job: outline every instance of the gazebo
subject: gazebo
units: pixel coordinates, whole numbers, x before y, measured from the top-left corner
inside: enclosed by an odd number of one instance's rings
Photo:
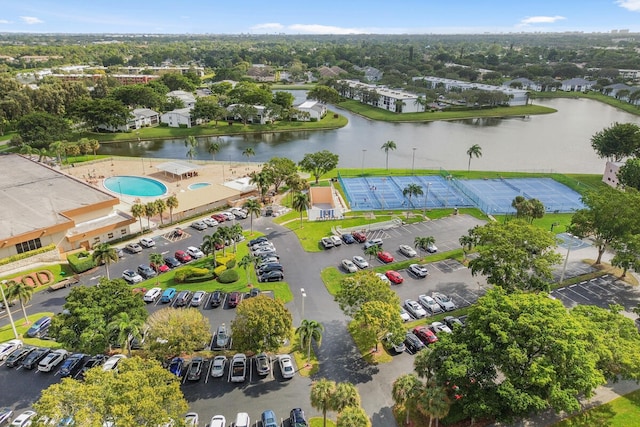
[[[201,167],[192,163],[184,161],[170,161],[172,162],[167,162],[157,165],[156,169],[163,171],[165,173],[165,177],[168,173],[175,177],[186,178],[192,177],[198,175],[197,171]]]

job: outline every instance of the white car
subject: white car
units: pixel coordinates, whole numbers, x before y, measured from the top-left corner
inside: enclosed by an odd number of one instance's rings
[[[246,355],[242,353],[238,353],[233,356],[231,363],[231,373],[230,382],[244,382],[246,378],[247,362]]]
[[[194,221],[190,226],[195,229],[201,231],[207,229],[208,227],[206,223],[202,221]]]
[[[431,243],[430,242],[427,246],[426,251],[430,253],[435,253],[439,250],[438,249],[435,244]]]
[[[132,270],[125,270],[122,275],[125,281],[126,281],[131,284],[136,284],[141,282],[144,280],[141,275]]]
[[[249,212],[244,209],[235,207],[230,209],[230,212],[234,214],[237,218],[242,219],[248,218],[247,217],[248,213]]]
[[[116,370],[118,365],[119,361],[127,357],[126,356],[126,355],[121,354],[117,354],[112,356],[108,359],[107,360],[102,367],[104,372],[105,371]]]
[[[186,253],[192,257],[192,258],[197,259],[204,257],[204,253],[198,248],[193,246],[189,246],[187,249]]]
[[[143,301],[149,303],[154,302],[158,300],[162,294],[163,290],[159,287],[155,287],[148,290],[143,297]]]
[[[209,227],[214,227],[218,225],[219,224],[215,219],[208,217],[209,218],[204,218],[202,221]]]
[[[216,415],[210,419],[209,427],[226,427],[226,420],[224,416],[222,415]]]
[[[333,235],[329,237],[330,238],[335,246],[341,246],[342,244],[342,240],[339,236]]]
[[[422,318],[427,316],[427,312],[420,305],[414,300],[408,299],[406,300],[405,301],[405,307],[409,313],[410,313],[416,318]]]
[[[63,349],[57,349],[48,354],[43,360],[39,362],[38,366],[38,370],[42,372],[49,372],[63,361],[69,356],[69,352]]]
[[[408,269],[408,271],[414,275],[419,278],[423,278],[427,277],[429,273],[427,268],[423,265],[419,264],[411,264]]]
[[[199,424],[199,417],[197,413],[193,412],[190,412],[185,415],[184,424],[185,426],[190,427],[197,427]]]
[[[361,256],[354,256],[352,259],[354,264],[360,268],[361,269],[365,269],[369,267],[369,263],[365,260],[365,258]]]
[[[419,298],[420,304],[432,314],[442,313],[443,311],[439,304],[431,297],[423,294],[418,296],[420,297]]]
[[[431,294],[433,298],[441,308],[445,311],[452,311],[456,309],[457,307],[454,301],[449,297],[441,293],[435,292]]]
[[[23,342],[22,341],[17,339],[14,339],[0,344],[0,360],[3,360],[7,358],[9,354],[10,354],[15,350],[22,347],[23,346]]]
[[[211,376],[214,377],[221,377],[224,375],[224,371],[227,360],[228,359],[224,356],[220,355],[214,358],[212,363],[211,372]]]
[[[400,307],[400,316],[403,322],[406,322],[411,320],[411,318],[408,312],[402,307]]]
[[[452,333],[452,331],[448,326],[441,322],[432,322],[429,327],[434,333],[444,332],[447,333]]]
[[[10,426],[19,427],[27,427],[32,425],[33,419],[36,415],[36,412],[31,410],[27,410],[16,417],[10,425]]]
[[[390,281],[388,277],[385,274],[381,273],[375,273],[378,278],[387,284],[391,285],[390,284]]]
[[[289,355],[279,355],[278,360],[282,377],[288,379],[294,377],[295,372],[291,358]]]
[[[350,260],[346,259],[343,259],[341,262],[342,265],[346,272],[347,271],[349,273],[354,273],[358,271],[358,269],[354,263]]]
[[[228,211],[224,211],[219,213],[224,216],[227,220],[227,221],[231,221],[236,219],[236,217],[232,212]]]
[[[153,239],[145,237],[145,238],[140,239],[140,245],[146,248],[150,248],[155,246],[155,242]]]
[[[407,245],[400,245],[399,248],[400,253],[401,253],[407,257],[411,258],[417,256],[417,252],[414,249]]]

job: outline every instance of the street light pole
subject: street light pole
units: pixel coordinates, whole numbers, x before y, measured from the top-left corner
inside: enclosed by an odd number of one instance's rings
[[[362,152],[362,158],[361,171],[361,175],[364,175],[364,168],[365,154],[367,150],[365,149],[363,149]]]
[[[426,218],[426,214],[427,204],[429,194],[431,183],[430,181],[427,185],[427,190],[425,198],[423,213],[423,217]]]
[[[570,252],[573,246],[574,246],[572,241],[571,243],[567,249],[567,255],[566,255],[562,270],[560,279],[559,284],[563,284],[562,283],[564,279],[568,262],[569,256],[570,256]]]
[[[302,299],[302,303],[301,318],[301,322],[304,318],[304,312],[305,300],[307,295],[304,288],[300,288]]]
[[[0,288],[0,292],[1,292],[4,305],[7,312],[14,335],[14,336],[17,340],[19,337],[17,333],[12,315],[4,290],[5,286],[6,286],[7,280],[3,280],[1,283]]]
[[[414,175],[414,171],[415,157],[416,147],[413,147],[412,150],[413,150],[412,161],[412,170],[411,174]]]

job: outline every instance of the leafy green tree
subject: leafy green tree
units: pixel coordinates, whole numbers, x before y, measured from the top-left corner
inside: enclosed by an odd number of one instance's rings
[[[144,320],[140,318],[130,318],[128,313],[124,312],[122,313],[118,313],[114,319],[107,325],[107,329],[111,332],[115,332],[117,335],[115,342],[119,344],[126,349],[128,356],[131,357],[131,346],[130,344],[132,339],[136,339],[140,340],[142,336],[142,329],[144,324]]]
[[[177,208],[179,206],[179,202],[176,196],[174,195],[170,195],[166,200],[166,205],[169,209],[170,213],[170,219],[172,223],[173,221],[173,210]],[[132,216],[133,214],[133,205],[132,207]],[[141,227],[142,229],[142,224]]]
[[[625,188],[633,188],[640,191],[640,159],[636,158],[627,159],[625,164],[621,166],[617,174],[618,182]]]
[[[220,144],[219,139],[214,140],[216,141],[208,141],[207,145],[206,147],[208,152],[212,155],[212,159],[215,160],[215,155],[219,152],[221,148]]]
[[[259,296],[243,300],[237,307],[236,317],[231,326],[234,346],[239,351],[253,351],[257,352],[268,351],[272,352],[277,350],[283,341],[291,337],[292,318],[291,314],[280,300],[260,295]]]
[[[275,193],[277,193],[281,185],[292,175],[297,175],[297,166],[295,162],[287,158],[273,157],[265,164],[264,168],[267,168],[270,172]]]
[[[640,235],[633,235],[629,234],[613,242],[611,246],[616,252],[611,261],[611,265],[623,269],[622,277],[625,277],[628,270],[636,272],[640,272]]]
[[[405,413],[405,424],[409,425],[409,418],[412,411],[415,406],[415,399],[422,384],[416,374],[412,373],[410,374],[404,374],[395,380],[392,387],[392,397],[396,406],[400,413]]]
[[[325,103],[334,104],[340,101],[340,96],[338,92],[334,89],[328,86],[320,85],[316,85],[315,87],[308,91],[307,96],[308,99],[316,100]]]
[[[8,300],[12,300],[16,299],[19,300],[21,308],[24,318],[24,324],[29,324],[29,320],[27,315],[25,306],[31,299],[35,291],[34,287],[27,285],[21,281],[13,281],[7,282],[8,286],[7,292],[6,292]]]
[[[310,206],[310,202],[308,193],[297,192],[294,196],[292,202],[292,208],[300,214],[300,227],[304,226],[303,225],[303,212],[307,211]]]
[[[338,164],[339,156],[327,150],[323,150],[315,153],[307,153],[304,157],[298,164],[301,170],[310,173],[314,176],[316,185],[317,183],[318,185],[319,177],[335,168]]]
[[[473,235],[467,234],[468,235],[464,235],[459,238],[459,242],[462,248],[464,257],[466,260],[467,253],[473,249],[475,247],[476,243],[476,239]]]
[[[436,384],[432,381],[427,381],[421,388],[416,397],[416,409],[425,416],[429,417],[429,422],[428,427],[431,427],[434,419],[438,421],[443,418],[448,414],[450,407],[450,400],[447,394],[447,390],[442,386]]]
[[[192,116],[196,119],[202,119],[208,122],[214,119],[218,116],[219,110],[222,108],[215,97],[202,97],[197,99],[197,101],[192,111]]]
[[[108,280],[102,277],[99,286],[89,287],[75,287],[70,292],[63,307],[63,314],[53,317],[49,333],[55,340],[69,350],[91,354],[104,353],[113,343],[107,325],[114,320],[119,313],[127,313],[130,319],[146,319],[148,314],[141,298],[131,292],[131,288],[122,280]]]
[[[255,199],[249,199],[243,204],[243,208],[246,209],[250,219],[250,232],[253,236],[253,219],[254,217],[258,218],[261,213],[261,206],[259,202]]]
[[[299,337],[300,345],[307,348],[307,363],[310,363],[310,359],[311,345],[314,340],[317,346],[321,345],[322,338],[322,334],[324,331],[324,326],[320,323],[314,320],[303,319],[299,327],[295,329],[295,334]]]
[[[263,168],[261,171],[257,172],[255,171],[250,173],[250,183],[256,185],[257,189],[261,196],[261,201],[264,202],[267,192],[273,181],[270,169]]]
[[[245,127],[247,125],[248,121],[257,115],[258,111],[253,105],[247,104],[237,104],[233,106],[230,112],[234,117],[239,117]]]
[[[253,82],[243,81],[235,85],[228,93],[231,103],[244,104],[248,106],[260,105],[265,106],[271,103],[274,95],[272,93],[266,86],[262,86]]]
[[[292,107],[295,100],[295,98],[293,94],[289,92],[280,91],[276,91],[273,95],[273,103],[280,106],[285,109]]]
[[[396,337],[402,336],[403,328],[403,324],[396,305],[381,301],[366,301],[354,315],[354,319],[359,325],[358,332],[368,347],[374,347],[377,353],[380,339],[389,333]]]
[[[388,171],[388,165],[389,151],[392,150],[396,150],[397,146],[395,142],[391,140],[389,140],[381,146],[381,150],[385,151],[386,159],[386,168]]]
[[[150,266],[155,270],[157,274],[156,277],[156,285],[159,285],[160,277],[159,279],[160,267],[165,264],[164,263],[164,258],[162,254],[157,252],[153,252],[149,254],[149,258]]]
[[[70,133],[70,127],[68,121],[62,117],[43,112],[34,112],[24,116],[17,122],[16,129],[24,143],[36,148],[47,148],[52,142],[65,139]]]
[[[94,249],[92,256],[93,261],[97,265],[104,264],[106,276],[107,280],[110,280],[109,269],[109,265],[113,262],[118,262],[118,257],[117,250],[107,243],[99,243]]]
[[[96,129],[101,126],[116,128],[127,124],[131,117],[130,109],[121,102],[117,100],[109,98],[98,98],[96,99],[89,99],[79,100],[73,107],[70,113],[75,118],[83,122],[90,129]],[[62,139],[64,137],[58,137],[53,140]]]
[[[479,144],[473,144],[467,151],[466,153],[469,158],[468,165],[468,171],[470,171],[470,165],[472,158],[473,157],[480,158],[482,155],[482,150]]]
[[[361,407],[357,406],[348,406],[338,415],[336,425],[338,427],[370,427],[371,423],[365,411]]]
[[[157,92],[150,86],[142,84],[135,84],[131,85],[125,85],[114,88],[109,94],[109,97],[114,99],[131,108],[144,107],[144,108],[157,109],[162,105],[164,100],[162,95]]]
[[[209,320],[197,309],[189,308],[180,311],[169,307],[155,312],[148,317],[146,324],[148,328],[146,334],[145,347],[151,356],[161,361],[182,354],[191,354],[206,347],[210,341],[211,335]]]
[[[164,425],[170,420],[180,420],[189,407],[180,388],[180,380],[154,360],[133,357],[121,360],[118,364],[118,372],[115,376],[113,371],[105,371],[99,367],[88,371],[84,381],[78,381],[72,378],[65,378],[43,390],[41,396],[33,406],[39,415],[58,420],[68,416],[72,416],[77,426],[100,426],[109,421],[117,425],[128,425],[153,426]]]
[[[323,416],[323,426],[326,427],[327,411],[332,409],[332,398],[336,387],[336,383],[325,378],[321,378],[313,382],[311,386],[310,398],[311,406],[316,409],[322,412]]]
[[[170,91],[183,90],[187,92],[192,92],[196,90],[196,85],[189,78],[185,76],[180,73],[166,73],[161,76],[160,80]]]
[[[400,306],[400,301],[398,295],[383,281],[370,271],[361,271],[354,274],[347,276],[342,280],[340,288],[336,294],[335,299],[338,303],[341,309],[347,316],[354,317],[367,302],[376,301],[384,302],[394,306]]]
[[[516,289],[537,291],[548,290],[553,278],[551,269],[562,261],[562,256],[554,251],[556,240],[552,233],[541,229],[519,220],[514,220],[504,224],[493,222],[470,230],[470,234],[477,242],[477,249],[478,257],[468,262],[473,276],[480,274],[487,276],[487,282],[499,286],[509,291],[515,291]]]
[[[613,125],[598,132],[592,136],[591,141],[592,146],[598,155],[611,161],[620,162],[623,158],[640,153],[640,127],[633,123],[617,123],[616,121]]]

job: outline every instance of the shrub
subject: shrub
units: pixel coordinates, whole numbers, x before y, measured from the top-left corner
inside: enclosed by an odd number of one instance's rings
[[[232,269],[234,268],[236,264],[236,260],[234,259],[232,259],[228,261],[227,260],[226,265],[225,263],[227,269]]]
[[[194,278],[203,277],[211,274],[208,269],[204,268],[193,267],[189,266],[190,267],[185,267],[177,271],[174,276],[174,280],[177,282],[184,282],[189,280],[187,279]]]
[[[239,276],[236,270],[224,270],[218,277],[218,281],[221,283],[231,283],[236,282],[239,278]]]
[[[215,268],[214,269],[214,274],[216,277],[220,276],[223,272],[227,270],[227,267],[224,265],[220,265]]]
[[[57,248],[56,244],[51,244],[40,248],[19,254],[14,255],[4,258],[0,259],[0,265],[4,265],[20,260],[24,259],[43,253],[48,252]]]
[[[189,277],[184,280],[184,283],[199,283],[209,281],[211,281],[215,279],[215,277],[214,273],[209,273],[209,274],[202,276],[197,276]],[[175,275],[174,278],[175,280]]]
[[[89,270],[95,267],[95,263],[92,258],[88,251],[82,251],[77,253],[68,255],[67,258],[70,266],[75,273],[81,273]]]

